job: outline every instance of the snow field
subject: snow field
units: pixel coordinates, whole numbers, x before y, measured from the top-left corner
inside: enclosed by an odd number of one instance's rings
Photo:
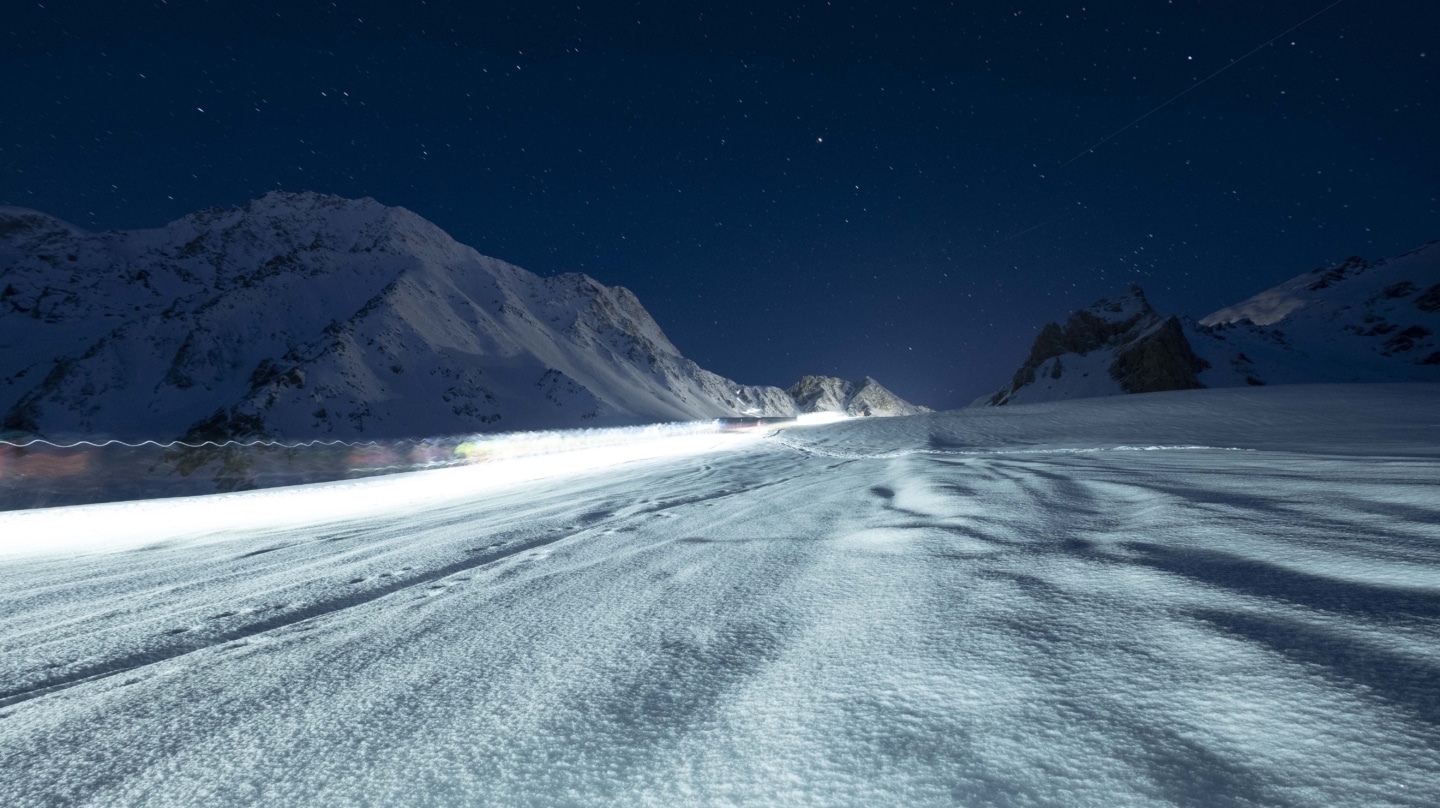
[[[100,553],[11,555],[0,560],[0,791],[5,805],[1275,805],[1433,805],[1440,797],[1440,390],[1417,386],[1209,391],[833,424],[683,457],[654,458],[422,504],[391,500],[377,512],[257,527]]]

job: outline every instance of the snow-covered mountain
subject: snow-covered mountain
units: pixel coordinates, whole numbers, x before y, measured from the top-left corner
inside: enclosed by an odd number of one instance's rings
[[[1337,382],[1440,381],[1440,249],[1432,242],[1395,258],[1370,262],[1354,256],[1335,266],[1315,269],[1197,321],[1184,317],[1161,317],[1149,304],[1138,286],[1114,300],[1103,300],[1072,315],[1064,324],[1045,325],[1027,358],[1006,387],[975,404],[997,405],[1205,387]]]
[[[0,413],[5,431],[51,436],[214,439],[259,435],[290,439],[401,437],[754,415],[794,415],[796,403],[778,387],[743,385],[710,372],[683,357],[632,293],[575,273],[543,278],[459,244],[433,224],[403,208],[310,193],[273,193],[240,208],[204,210],[153,230],[90,233],[31,209],[0,208]]]
[[[1312,270],[1233,306],[1224,308],[1201,319],[1196,327],[1195,348],[1214,366],[1203,379],[1210,386],[1269,383],[1405,381],[1440,381],[1440,257],[1440,246],[1434,241],[1394,258],[1369,262],[1354,256],[1335,266]]]
[[[1203,387],[1196,375],[1206,367],[1186,342],[1183,323],[1176,317],[1163,318],[1154,311],[1138,285],[1121,297],[1102,300],[1071,315],[1064,324],[1047,323],[1034,341],[1030,354],[1007,386],[983,402],[992,405]]]
[[[852,416],[892,416],[913,415],[932,411],[928,408],[909,404],[869,376],[855,384],[836,377],[807,375],[786,390],[802,413],[837,412]]]

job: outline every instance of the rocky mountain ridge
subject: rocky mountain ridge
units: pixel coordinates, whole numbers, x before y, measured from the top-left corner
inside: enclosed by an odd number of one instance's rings
[[[1183,316],[1162,317],[1150,305],[1139,286],[1112,300],[1103,300],[1072,315],[1064,322],[1043,326],[1029,354],[1006,387],[974,403],[993,406],[1130,393],[1247,385],[1340,382],[1440,381],[1440,249],[1432,242],[1393,258],[1371,262],[1354,256],[1333,266],[1317,268],[1197,321]]]
[[[853,417],[913,415],[931,411],[929,408],[913,405],[901,399],[872,378],[866,377],[859,382],[852,383],[836,377],[807,375],[786,390],[787,395],[794,400],[800,413],[839,412]]]
[[[157,229],[90,233],[44,214],[20,208],[0,208],[0,419],[10,435],[206,440],[262,436],[285,439],[405,437],[699,419],[737,415],[792,415],[798,405],[779,387],[740,384],[705,370],[682,355],[632,293],[578,273],[542,277],[472,250],[413,212],[366,199],[274,192],[239,208],[202,210]]]

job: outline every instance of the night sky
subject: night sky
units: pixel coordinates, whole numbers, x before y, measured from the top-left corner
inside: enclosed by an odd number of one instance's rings
[[[275,188],[368,197],[414,210],[480,251],[545,275],[577,270],[634,290],[679,348],[704,367],[747,383],[788,385],[804,373],[875,377],[907,399],[939,408],[960,406],[1008,380],[1042,323],[1139,282],[1160,311],[1200,316],[1315,266],[1351,255],[1389,256],[1440,235],[1439,29],[1414,0],[1343,0],[1286,34],[1332,1],[1126,2],[705,3],[285,2],[11,2],[0,19],[0,203],[36,208],[93,229],[152,227],[204,207],[237,205]]]

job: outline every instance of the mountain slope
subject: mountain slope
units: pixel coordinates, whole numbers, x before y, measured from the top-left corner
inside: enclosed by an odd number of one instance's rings
[[[1196,375],[1208,366],[1190,350],[1178,318],[1163,318],[1155,312],[1137,285],[1122,296],[1100,301],[1071,315],[1064,324],[1048,323],[1034,341],[1030,354],[1006,387],[983,401],[995,405],[1202,387]]]
[[[866,376],[861,382],[853,383],[836,377],[807,375],[786,390],[801,413],[836,412],[855,417],[913,415],[932,411],[928,408],[910,404],[897,396],[872,378]]]
[[[153,230],[89,233],[38,212],[0,208],[0,412],[5,430],[50,436],[104,435],[121,438],[392,437],[706,418],[738,414],[791,415],[796,405],[780,388],[742,385],[704,370],[682,356],[631,292],[576,273],[543,278],[460,245],[434,225],[405,209],[315,194],[272,193],[239,209],[202,211]]]
[[[1163,318],[1151,308],[1138,286],[1117,300],[1103,300],[1072,315],[1064,324],[1045,325],[1026,359],[1007,386],[975,404],[1002,405],[1141,392],[1267,384],[1343,382],[1440,381],[1440,251],[1431,243],[1387,261],[1351,258],[1335,266],[1315,269],[1198,321],[1185,317]]]
[[[1392,259],[1369,262],[1354,256],[1333,267],[1314,269],[1240,303],[1203,317],[1193,328],[1195,349],[1215,366],[1202,380],[1209,386],[1267,383],[1410,381],[1440,381],[1440,256],[1440,250],[1433,242]]]

